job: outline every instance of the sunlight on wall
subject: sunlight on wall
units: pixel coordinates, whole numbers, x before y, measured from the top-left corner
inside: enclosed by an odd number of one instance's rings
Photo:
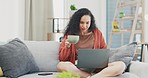
[[[54,9],[53,7],[54,13],[53,12],[54,16],[53,14],[54,18],[63,18],[64,16],[64,6],[63,8],[64,4],[64,1],[62,0],[53,0],[53,5]]]
[[[148,35],[147,37],[148,31],[147,33],[148,25],[148,13],[146,13],[144,19],[145,17],[145,25],[144,30],[145,28],[144,33],[145,31],[144,37],[145,35],[144,39],[145,37],[144,41],[147,42],[148,42]]]
[[[13,25],[15,25],[14,22],[14,21],[18,19],[16,18],[18,17],[14,18],[14,14],[16,11],[15,7],[16,8],[17,7],[13,6],[17,4],[12,1],[14,0],[0,0],[0,7],[1,11],[0,12],[1,12],[0,17],[0,22],[1,20],[0,25],[0,40],[2,41],[6,41],[11,38],[17,35],[16,33],[18,29],[14,29],[17,27]]]
[[[0,41],[9,41],[7,40],[17,37],[21,38],[20,37],[24,35],[21,34],[20,36],[20,31],[19,31],[20,29],[19,28],[23,25],[20,25],[21,20],[19,18],[19,13],[20,15],[19,11],[20,5],[19,7],[19,2],[24,0],[0,0],[0,10],[1,8],[0,13],[0,22],[1,20],[0,25]],[[23,17],[22,15],[21,17]]]
[[[145,21],[148,21],[148,14],[145,14]]]

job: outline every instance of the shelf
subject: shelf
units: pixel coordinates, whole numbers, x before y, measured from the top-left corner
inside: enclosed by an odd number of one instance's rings
[[[111,32],[112,34],[121,33],[131,32],[131,29],[123,29],[118,32]],[[138,29],[140,30],[135,30],[134,32],[135,34],[142,33],[142,30]]]
[[[137,1],[135,0],[133,1],[122,2],[120,6],[118,7],[120,8],[130,6],[136,6],[137,5]]]
[[[118,19],[123,20],[134,20],[135,19],[135,15],[127,15],[121,18],[115,18],[116,21]],[[142,20],[142,16],[138,15],[138,20]]]
[[[148,44],[148,42],[142,42],[142,44]]]
[[[52,20],[52,32],[55,33],[59,33],[63,32],[63,29],[61,28],[65,28],[64,25],[65,27],[68,22],[70,18],[48,18],[51,22]]]
[[[64,34],[62,33],[47,33],[47,40],[50,41],[56,41],[60,42],[60,38],[63,37]]]
[[[120,19],[122,20],[134,20],[136,18],[133,16],[125,16]],[[138,16],[138,20],[141,20],[141,18],[142,17]]]
[[[128,41],[124,39],[129,39],[129,43],[133,42],[134,40],[134,38],[141,41],[142,43],[143,39],[143,25],[144,23],[142,15],[143,13],[143,5],[142,0],[127,0],[129,1],[123,0],[118,0],[115,11],[114,18],[113,17],[113,22],[116,22],[117,20],[118,24],[116,25],[112,25],[112,31],[110,33],[110,40],[108,44],[108,48],[110,48],[112,45],[113,40],[115,41],[113,37],[113,35],[121,36],[120,37],[120,44],[121,46],[125,44],[123,43],[125,43]],[[113,27],[116,28],[114,27],[118,26],[119,31],[113,31]],[[138,8],[142,8],[141,13],[139,13],[140,9]],[[128,34],[129,38],[128,37],[124,37],[127,35],[126,34]],[[131,11],[129,11],[128,13],[129,7]],[[141,35],[142,36],[137,36],[137,35]],[[130,28],[125,28],[128,27]],[[121,17],[123,18],[120,18]],[[127,26],[128,25],[130,26]]]

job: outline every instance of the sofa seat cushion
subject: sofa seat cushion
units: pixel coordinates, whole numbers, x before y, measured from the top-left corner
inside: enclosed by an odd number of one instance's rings
[[[39,73],[28,74],[18,77],[20,78],[56,78],[57,75],[61,73],[59,72],[37,72]],[[134,74],[127,72],[125,73],[124,73],[118,76],[114,77],[115,78],[140,78]],[[54,73],[51,75],[47,75],[41,76],[43,75],[37,75],[41,73]]]
[[[23,75],[27,73],[33,73],[37,71],[39,71],[39,69],[37,65],[34,60],[33,56],[32,55],[25,44],[20,40],[16,38],[17,39],[14,39],[6,44],[2,45],[0,45],[0,67],[1,67],[4,74],[4,76],[12,78],[15,78],[19,76]]]
[[[131,66],[130,64],[129,72],[134,74],[141,78],[148,78],[148,63],[140,62],[136,61],[132,61]]]
[[[57,68],[56,67],[59,62],[58,56],[59,52],[59,47],[60,43],[55,41],[24,41],[24,42],[27,46],[31,52],[34,57],[35,60],[38,66],[40,71],[51,71],[49,72],[53,71],[57,71]]]
[[[58,72],[37,72],[39,73],[27,74],[20,77],[18,78],[56,78],[56,76],[60,73]],[[54,73],[51,75],[47,75],[41,76],[43,75],[37,75],[41,73]]]
[[[137,75],[127,72],[125,73],[124,73],[114,78],[139,78]]]

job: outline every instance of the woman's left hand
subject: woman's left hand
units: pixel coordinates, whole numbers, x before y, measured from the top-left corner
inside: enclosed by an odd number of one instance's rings
[[[71,45],[71,44],[68,40],[67,38],[65,42],[65,47],[69,48]]]

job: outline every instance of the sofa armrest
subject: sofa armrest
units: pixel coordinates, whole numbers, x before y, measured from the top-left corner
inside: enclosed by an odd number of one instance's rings
[[[148,76],[148,63],[140,62],[132,61],[131,65],[129,69],[129,72],[134,74],[138,76],[140,78],[147,78]]]

